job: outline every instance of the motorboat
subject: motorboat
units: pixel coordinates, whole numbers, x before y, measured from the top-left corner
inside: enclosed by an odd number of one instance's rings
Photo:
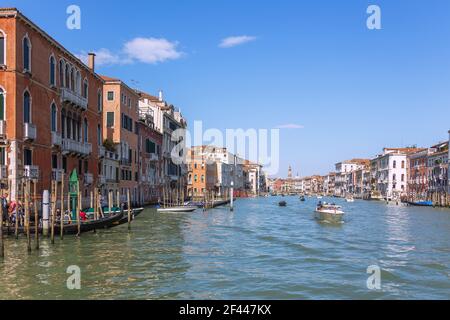
[[[346,202],[351,203],[355,202],[354,198],[352,197],[347,197],[346,200]]]
[[[279,206],[282,207],[286,207],[287,206],[287,202],[285,201],[281,201],[280,203],[279,201]]]
[[[408,204],[412,206],[429,207],[433,207],[434,205],[432,201],[417,201],[413,202],[408,202]]]
[[[342,222],[345,213],[342,209],[342,207],[335,204],[319,203],[316,208],[315,213],[315,218],[320,221],[324,221],[338,223]]]
[[[158,208],[157,211],[159,213],[191,213],[198,209],[196,206],[174,206],[176,207]]]

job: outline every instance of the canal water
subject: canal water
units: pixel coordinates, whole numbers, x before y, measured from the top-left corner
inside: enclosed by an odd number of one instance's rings
[[[130,234],[125,226],[92,234],[84,234],[80,240],[68,237],[52,246],[48,240],[42,240],[40,252],[27,253],[25,240],[17,242],[11,239],[6,240],[6,258],[0,264],[0,299],[450,299],[450,210],[441,209],[387,206],[383,203],[360,201],[348,204],[338,199],[324,199],[342,204],[347,214],[344,225],[321,224],[313,219],[313,211],[317,200],[310,198],[304,204],[296,197],[286,197],[287,207],[282,209],[277,205],[281,198],[266,198],[238,200],[233,214],[225,207],[204,212],[200,210],[193,214],[157,214],[154,209],[148,209],[134,222]],[[79,266],[81,273],[81,290],[68,290],[66,284],[68,266]],[[381,268],[381,290],[369,290],[367,286],[367,268],[374,265]]]

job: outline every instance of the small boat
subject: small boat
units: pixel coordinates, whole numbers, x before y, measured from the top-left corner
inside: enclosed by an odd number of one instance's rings
[[[408,202],[408,204],[412,206],[429,207],[433,207],[434,205],[432,201],[418,201],[414,202]]]
[[[321,196],[317,196],[317,199],[323,199],[323,197]]]
[[[303,202],[307,201],[306,200],[304,196],[302,196],[301,198],[300,196],[300,201]]]
[[[281,201],[280,203],[279,201],[279,206],[282,207],[286,207],[287,206],[287,202],[285,201]]]
[[[347,197],[346,200],[346,202],[351,203],[355,202],[354,198],[352,197]]]
[[[178,207],[159,208],[157,210],[158,213],[191,213],[198,209],[196,206],[176,206]]]
[[[315,218],[320,221],[325,221],[334,223],[338,223],[342,222],[344,214],[344,212],[341,207],[334,204],[330,204],[324,203],[323,204],[319,203],[315,211]]]

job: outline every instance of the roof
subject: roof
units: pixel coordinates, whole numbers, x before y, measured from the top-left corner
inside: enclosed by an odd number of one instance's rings
[[[27,24],[34,29],[39,33],[48,41],[54,45],[60,50],[69,56],[72,60],[76,61],[79,65],[99,79],[102,79],[98,74],[93,71],[79,58],[72,53],[51,36],[45,31],[38,26],[23,14],[16,8],[12,7],[6,8],[0,8],[0,16],[8,18],[9,17],[16,17],[23,20]]]

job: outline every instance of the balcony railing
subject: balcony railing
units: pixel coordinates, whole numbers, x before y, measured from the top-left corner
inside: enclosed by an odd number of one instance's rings
[[[0,180],[7,180],[8,178],[7,166],[5,165],[0,165]]]
[[[63,170],[59,169],[52,169],[52,180],[57,182],[61,182],[62,180]]]
[[[132,162],[131,164],[131,160],[127,159],[121,159],[120,162],[121,165],[126,166],[131,166]]]
[[[99,158],[105,158],[106,152],[106,151],[105,147],[101,146],[99,146]]]
[[[106,184],[106,177],[103,175],[99,175],[98,178],[98,183],[99,185],[103,185]]]
[[[159,161],[159,156],[157,154],[153,153],[151,153],[149,159],[151,160],[149,161],[155,162]]]
[[[35,140],[36,138],[36,127],[34,124],[28,123],[24,123],[23,131],[24,139],[27,140]]]
[[[51,134],[52,142],[52,146],[58,146],[58,147],[62,145],[62,139],[61,134],[56,132],[52,132]]]
[[[92,185],[94,181],[93,176],[93,174],[89,173],[85,173],[84,176],[84,183],[86,186],[91,185]]]
[[[6,121],[4,120],[0,120],[0,137],[5,137],[6,135]]]
[[[87,110],[88,104],[88,100],[71,90],[67,88],[61,88],[61,96],[63,101],[83,110]]]
[[[25,166],[24,167],[24,177],[28,179],[35,180],[39,179],[39,166],[27,165]]]
[[[70,153],[78,154],[83,156],[87,156],[91,154],[92,152],[92,144],[88,143],[82,143],[74,140],[68,139],[63,139],[62,141],[62,145],[63,153],[67,154]]]

